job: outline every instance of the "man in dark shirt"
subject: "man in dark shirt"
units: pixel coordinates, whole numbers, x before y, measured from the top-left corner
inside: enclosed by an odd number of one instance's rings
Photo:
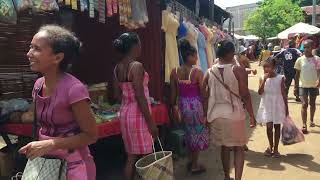
[[[294,66],[297,59],[301,56],[301,52],[297,49],[295,47],[295,42],[292,40],[290,40],[289,43],[289,48],[286,49],[282,51],[278,54],[275,56],[279,59],[281,59],[283,67],[283,71],[285,78],[285,80],[286,92],[288,96],[289,89],[291,85],[293,79],[294,79],[296,71],[295,72]],[[300,102],[300,99],[298,95],[299,94],[295,94],[296,98],[296,101]],[[300,83],[295,81],[296,85]]]

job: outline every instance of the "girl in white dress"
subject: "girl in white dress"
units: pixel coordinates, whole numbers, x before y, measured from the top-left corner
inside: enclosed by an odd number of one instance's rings
[[[259,89],[258,93],[262,96],[257,116],[257,123],[266,124],[267,128],[267,134],[269,142],[269,147],[265,150],[265,155],[270,157],[272,156],[277,158],[280,157],[280,152],[279,154],[278,148],[280,137],[281,124],[288,115],[288,110],[287,97],[285,91],[284,76],[276,74],[274,70],[275,68],[275,62],[273,58],[270,58],[265,61],[263,66],[265,74],[260,78],[260,82]],[[273,137],[273,127],[275,129],[274,140]]]

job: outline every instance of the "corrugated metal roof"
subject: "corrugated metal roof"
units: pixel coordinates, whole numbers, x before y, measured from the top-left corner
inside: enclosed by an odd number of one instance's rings
[[[308,15],[312,15],[313,11],[313,6],[304,6],[306,7],[302,7],[302,10]],[[320,14],[320,6],[317,6],[316,9],[316,13],[317,15]]]

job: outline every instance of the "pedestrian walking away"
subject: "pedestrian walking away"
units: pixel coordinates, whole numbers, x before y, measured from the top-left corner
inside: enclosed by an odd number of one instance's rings
[[[202,90],[203,74],[201,70],[197,68],[193,68],[197,61],[197,52],[195,48],[186,40],[182,40],[179,44],[179,48],[183,59],[183,64],[181,67],[173,69],[170,82],[171,86],[171,103],[173,108],[178,109],[177,111],[181,114],[181,120],[185,127],[185,134],[186,132],[185,141],[187,146],[190,152],[190,162],[187,166],[189,171],[193,174],[200,174],[206,171],[205,167],[198,162],[199,156],[200,151],[206,150],[208,148],[209,140],[209,133],[208,129],[206,125],[207,122],[203,112],[203,103]],[[178,108],[176,105],[178,102]]]
[[[205,110],[210,128],[210,137],[213,143],[221,147],[221,158],[224,172],[225,180],[230,180],[230,152],[232,148],[233,150],[235,157],[234,165],[235,167],[235,180],[241,180],[244,163],[244,145],[246,145],[248,141],[245,122],[246,117],[244,109],[248,111],[250,119],[250,126],[254,127],[256,123],[252,107],[251,98],[248,87],[248,74],[244,68],[234,65],[234,58],[235,48],[232,42],[224,40],[220,44],[217,50],[217,55],[219,59],[219,62],[209,69],[205,76],[203,85],[205,90]]]

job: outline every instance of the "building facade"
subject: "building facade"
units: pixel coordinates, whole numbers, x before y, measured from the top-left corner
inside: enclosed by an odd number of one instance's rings
[[[231,7],[227,7],[226,10],[227,12],[231,13],[232,17],[232,25],[233,23],[235,33],[244,35],[244,23],[250,13],[254,11],[258,8],[258,5],[255,3],[251,4],[247,4],[238,6]],[[224,27],[225,29],[229,28],[229,22],[225,22]]]

